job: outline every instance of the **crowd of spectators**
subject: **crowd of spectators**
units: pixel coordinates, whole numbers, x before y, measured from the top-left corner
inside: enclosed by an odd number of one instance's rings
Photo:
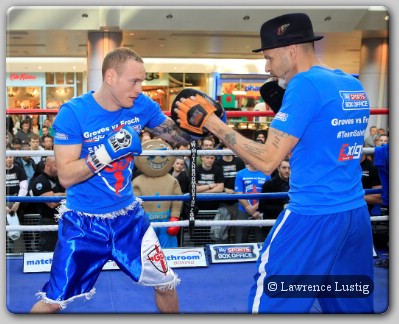
[[[62,193],[58,195],[64,195],[65,191],[58,182],[54,156],[48,158],[44,155],[38,156],[32,154],[32,156],[6,156],[6,192],[7,196],[17,195],[20,196],[51,196],[58,192]],[[41,125],[37,115],[25,116],[19,118],[11,118],[7,116],[6,121],[6,150],[41,151],[53,151],[53,134],[51,118],[46,118]],[[6,209],[6,213],[17,213],[20,226],[30,224],[24,215],[33,214],[39,215],[38,224],[55,224],[54,217],[48,215],[54,214],[56,204],[50,203],[17,202],[15,203],[7,203]],[[39,237],[39,244],[35,247],[27,238],[29,233],[25,232],[20,234],[17,239],[7,236],[7,252],[14,253],[19,253],[35,251],[52,251],[57,237],[57,232],[52,231],[47,233],[42,231]],[[45,223],[46,218],[51,220]],[[45,208],[51,209],[50,213]],[[43,204],[47,207],[43,208]]]
[[[241,182],[241,175],[244,171],[250,174],[258,172],[235,155],[197,155],[196,166],[196,193],[217,194],[251,193],[256,192],[268,193],[279,192],[289,192],[289,157],[277,168],[271,177],[264,176],[261,183],[247,185],[256,191],[247,189],[245,184],[236,182],[238,173]],[[44,195],[59,195],[64,193],[57,180],[54,158],[46,160],[47,156],[24,156],[22,157],[6,157],[6,185],[7,195],[41,195],[40,190],[30,187],[33,183],[37,184],[36,179],[51,178],[54,189]],[[39,150],[52,151],[54,142],[52,124],[53,117],[46,118],[40,124],[38,116],[26,116],[15,123],[15,119],[7,116],[6,145],[6,150]],[[288,202],[288,198],[283,199],[265,199],[255,200],[235,199],[198,201],[198,210],[204,210],[229,216],[225,219],[274,219]],[[226,227],[227,238],[222,242],[233,243],[249,242],[251,232],[253,241],[262,241],[268,233],[271,227],[235,227]],[[42,224],[49,224],[55,209],[56,204],[44,204],[32,207],[33,203],[28,204],[8,203],[6,212],[16,211],[21,224],[25,224],[24,215],[24,208],[28,213],[35,212],[41,214]],[[170,174],[177,178],[183,194],[189,194],[191,185],[190,178],[191,161],[189,155],[182,155],[177,157]],[[373,163],[373,154],[363,154],[360,162],[363,170],[363,184],[365,189],[378,189],[382,187],[378,172]],[[389,140],[389,134],[385,129],[371,126],[364,142],[364,147],[376,147],[387,144]],[[210,150],[227,149],[212,134],[197,140],[197,150]],[[381,194],[365,195],[366,201],[369,207],[370,215],[380,215]],[[29,251],[29,247],[24,246],[22,234],[19,242],[14,242],[8,238],[10,248],[6,251]],[[50,250],[54,245],[54,233],[40,243],[41,249]],[[256,131],[253,139],[265,143],[268,131]],[[189,201],[184,201],[181,212],[180,219],[188,219]],[[190,150],[190,142],[176,144],[172,149],[179,150]],[[154,138],[149,132],[144,131],[140,134],[142,142]],[[25,182],[30,189],[26,191],[20,188],[19,183],[23,187]],[[134,173],[133,178],[140,174],[138,171]]]

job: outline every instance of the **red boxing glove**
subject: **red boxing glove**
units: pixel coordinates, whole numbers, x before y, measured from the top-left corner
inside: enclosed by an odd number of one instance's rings
[[[180,228],[181,227],[175,226],[171,227],[168,227],[167,230],[168,235],[172,236],[176,236],[179,232]],[[169,222],[173,222],[180,221],[180,218],[171,216],[169,220]]]

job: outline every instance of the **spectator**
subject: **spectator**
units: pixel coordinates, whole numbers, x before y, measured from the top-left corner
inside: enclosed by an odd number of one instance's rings
[[[189,193],[189,178],[185,171],[184,170],[185,166],[184,157],[180,156],[177,156],[172,168],[169,173],[177,179],[181,188],[183,194],[188,193]]]
[[[366,137],[365,138],[364,143],[364,147],[375,147],[375,141],[374,143],[375,136],[376,136],[378,132],[378,128],[375,126],[371,126],[369,129],[369,135]]]
[[[44,150],[53,151],[54,147],[54,140],[52,136],[48,134],[42,136],[42,148],[43,146]]]
[[[200,156],[202,163],[196,166],[196,192],[209,194],[220,193],[224,192],[224,180],[223,171],[221,167],[215,164],[215,156]],[[197,201],[196,207],[201,211],[213,211],[218,210],[219,206],[219,200],[209,200],[205,201]],[[205,237],[204,240],[211,240],[210,233],[210,227],[209,229],[209,234],[207,228],[205,229],[201,229]],[[194,237],[197,233],[195,228],[193,233]],[[197,212],[195,209],[194,211],[196,214]],[[215,218],[218,214],[216,212]]]
[[[236,194],[260,193],[263,185],[266,181],[271,179],[271,177],[256,169],[251,165],[247,165],[246,167],[237,173],[235,183],[235,190]],[[252,199],[238,199],[239,205],[238,203],[237,220],[258,219],[262,219],[262,214],[258,211],[259,201],[256,199],[250,198]],[[246,243],[249,241],[250,227],[247,226],[243,227],[235,227],[235,243]],[[264,234],[261,227],[257,226],[253,228],[254,230],[254,238],[255,242],[263,242],[264,238]]]
[[[31,119],[31,129],[32,133],[34,133],[40,136],[40,128],[39,119],[37,115],[33,115]]]
[[[46,127],[48,134],[49,134],[54,137],[54,132],[52,127],[52,123],[51,119],[52,119],[56,116],[54,115],[50,117],[52,118],[46,118],[43,122],[42,129],[40,130],[40,134],[41,136],[45,135],[45,132],[43,128]]]
[[[35,196],[48,197],[61,196],[65,196],[65,188],[60,185],[58,178],[57,169],[54,156],[50,156],[45,159],[44,171],[32,180],[29,186],[29,196]],[[57,225],[56,218],[56,209],[60,204],[60,202],[45,202],[41,203],[36,203],[38,213],[41,215],[39,225]],[[58,236],[57,231],[46,231],[40,232],[39,247],[39,251],[46,252],[54,251]]]
[[[6,131],[6,150],[8,150],[12,149],[12,143],[11,145],[13,137],[11,133],[8,131]]]
[[[12,130],[10,131],[14,134],[13,135],[17,134],[21,127],[21,123],[22,117],[23,116],[14,114],[12,116],[11,114],[10,120],[8,124],[8,127],[11,127],[12,125]]]
[[[228,194],[233,194],[235,193],[234,189],[237,172],[245,168],[245,164],[242,159],[234,155],[224,155],[219,159],[217,159],[215,163],[222,168],[224,177],[224,192]],[[219,211],[223,208],[227,208],[227,212],[230,216],[230,219],[234,220],[237,219],[238,200],[234,199],[229,200],[221,200],[219,204]],[[230,227],[228,228],[230,240],[233,242],[234,232]],[[220,145],[220,149],[226,149],[226,147],[222,142]]]
[[[14,150],[21,150],[21,146],[22,142],[20,138],[16,137],[15,136],[12,140],[11,144],[11,148]]]
[[[379,146],[379,139],[380,135],[377,133],[374,137],[374,147]]]
[[[184,160],[184,170],[189,177],[190,175],[191,163],[190,156],[183,156]],[[189,142],[181,142],[176,144],[173,149],[180,150],[190,150],[191,148],[191,146]]]
[[[29,143],[30,139],[30,137],[32,134],[32,132],[30,128],[30,123],[29,119],[25,119],[21,121],[21,127],[18,131],[15,136],[16,138],[20,138],[22,144],[23,143]]]
[[[378,132],[379,135],[386,134],[386,132],[384,128],[380,128],[379,127]]]
[[[266,142],[267,134],[267,130],[259,130],[255,132],[254,140],[257,141],[259,140],[260,141],[264,144]]]
[[[290,166],[289,159],[287,158],[282,161],[277,169],[277,173],[272,179],[265,182],[262,187],[262,193],[288,192],[290,187],[289,185],[290,171]],[[277,219],[277,217],[283,210],[289,202],[289,198],[288,197],[284,198],[276,198],[268,199],[264,198],[259,200],[259,206],[258,211],[262,214],[264,219]],[[265,239],[271,229],[272,228],[268,226],[263,228],[264,232]]]
[[[215,148],[215,144],[214,137],[209,136],[202,138],[200,141],[201,144],[200,145],[199,150],[208,150],[213,149]],[[196,164],[199,165],[203,164],[202,163],[201,155],[200,157],[198,154]]]
[[[7,156],[5,161],[6,173],[6,196],[26,196],[28,187],[28,183],[26,175],[24,171],[21,167],[14,163],[14,156]],[[17,238],[11,239],[7,234],[7,253],[21,253],[25,252],[24,241],[23,235],[21,235]],[[12,214],[16,213],[20,224],[23,224],[23,211],[20,207],[20,202],[6,202],[6,214]]]
[[[381,189],[382,187],[378,173],[378,169],[374,166],[373,162],[366,158],[366,154],[362,154],[361,160],[362,176],[362,181],[363,189]],[[371,194],[365,195],[365,197],[370,215],[375,216],[380,215],[381,194],[380,193],[376,194]]]
[[[197,165],[196,172],[196,187],[197,193],[220,193],[224,192],[224,180],[223,171],[221,167],[215,164],[215,156],[201,156],[200,158],[202,162],[201,165]],[[219,207],[219,200],[210,200],[208,201],[198,201],[199,210],[217,210]]]
[[[374,155],[374,165],[378,170],[378,171],[382,186],[381,201],[381,216],[389,216],[389,143],[376,147]],[[379,222],[372,222],[373,228],[374,242],[378,248],[381,242],[381,248],[389,247],[389,221],[383,221]]]
[[[44,150],[49,151],[53,151],[54,140],[52,136],[48,134],[42,136],[43,141],[42,146]],[[45,161],[47,156],[42,155],[40,160],[36,167],[36,174],[39,174],[43,172],[44,171]]]
[[[24,170],[27,177],[28,183],[29,184],[31,180],[35,175],[37,165],[34,161],[31,156],[23,156],[21,157],[17,157],[14,162]],[[28,143],[22,143],[21,148],[21,150],[31,150],[30,144]]]
[[[389,141],[389,136],[386,134],[380,134],[378,140],[378,145],[376,146],[380,146],[388,143]]]
[[[14,130],[13,132],[14,124],[12,116],[8,115],[6,115],[6,131],[13,135],[14,135]],[[10,143],[12,139],[12,138],[11,136],[10,139]]]
[[[189,178],[185,170],[185,166],[184,157],[180,156],[177,156],[172,168],[169,173],[176,178],[179,183],[181,190],[182,194],[186,194],[190,192],[190,183]],[[185,201],[182,201],[182,205],[180,215],[180,220],[189,219],[189,212],[191,203],[189,199]],[[179,235],[177,236],[178,246],[182,245],[181,244],[181,236]]]
[[[32,151],[44,151],[44,148],[40,146],[40,137],[38,134],[34,133],[31,134],[29,142],[30,146],[30,147]],[[35,161],[36,165],[42,160],[42,157],[40,156],[34,156],[31,158]]]
[[[47,126],[43,125],[41,128],[40,135],[40,145],[43,146],[43,140],[44,136],[49,135],[49,131]]]

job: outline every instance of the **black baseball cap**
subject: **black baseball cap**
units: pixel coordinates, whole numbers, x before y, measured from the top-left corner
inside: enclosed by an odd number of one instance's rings
[[[251,51],[256,53],[264,50],[287,46],[294,44],[298,44],[316,41],[321,39],[325,36],[314,36],[313,27],[310,18],[305,13],[292,13],[276,17],[264,23],[260,28],[261,47]]]

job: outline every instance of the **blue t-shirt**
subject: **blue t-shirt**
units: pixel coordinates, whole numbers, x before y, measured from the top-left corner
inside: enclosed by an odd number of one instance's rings
[[[234,192],[251,193],[261,193],[263,184],[267,181],[271,179],[271,177],[267,175],[260,171],[256,170],[255,171],[249,170],[247,167],[237,172],[235,182]],[[252,205],[254,205],[259,201],[252,198],[247,201]],[[244,212],[246,211],[240,202],[239,209]]]
[[[300,139],[292,152],[290,163],[291,168],[289,198],[289,209],[300,214],[316,215],[347,211],[365,205],[364,192],[361,181],[362,173],[360,162],[365,132],[369,118],[370,108],[367,96],[360,82],[354,77],[339,70],[331,70],[316,66],[307,71],[299,73],[293,77],[287,87],[281,108],[271,123],[271,127],[287,133]]]
[[[160,125],[166,118],[158,104],[147,96],[141,93],[136,100],[132,108],[124,108],[114,112],[107,111],[98,104],[93,97],[93,91],[73,99],[62,105],[56,117],[53,125],[55,137],[54,144],[61,145],[82,144],[82,149],[80,158],[84,158],[114,129],[123,124],[130,125],[139,134],[144,127],[154,128]],[[131,184],[134,161],[133,157],[129,155],[117,160],[87,180],[69,187],[66,192],[67,197],[66,207],[74,210],[91,214],[102,214],[115,212],[129,205],[135,200]]]

